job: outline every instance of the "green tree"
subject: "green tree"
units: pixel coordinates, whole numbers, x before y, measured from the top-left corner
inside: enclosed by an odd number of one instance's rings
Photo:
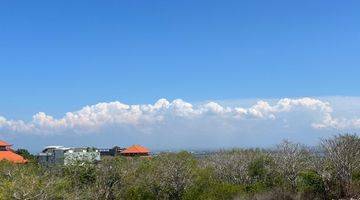
[[[36,159],[37,158],[28,151],[29,150],[23,149],[18,149],[14,152],[20,155],[26,159],[30,161],[35,161]]]

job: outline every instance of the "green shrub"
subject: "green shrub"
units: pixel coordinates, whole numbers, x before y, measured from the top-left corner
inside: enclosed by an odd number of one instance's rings
[[[297,189],[300,193],[303,199],[310,199],[308,198],[314,199],[319,198],[324,198],[325,190],[325,186],[321,176],[317,173],[314,171],[303,171],[298,175],[297,180]]]
[[[87,186],[94,183],[97,175],[95,165],[88,163],[83,163],[85,164],[77,165],[72,165],[64,166],[63,169],[64,176],[67,177],[72,184],[72,186],[78,187]]]
[[[206,168],[197,170],[196,179],[195,177],[194,183],[185,193],[183,199],[188,200],[196,199],[203,200],[223,200],[232,199],[236,196],[240,194],[245,192],[245,188],[241,186],[222,182],[220,180],[216,179],[212,168]]]
[[[132,200],[140,200],[144,199],[149,200],[156,200],[156,195],[154,194],[145,187],[143,186],[137,186],[130,188],[126,191],[125,198],[125,199]]]

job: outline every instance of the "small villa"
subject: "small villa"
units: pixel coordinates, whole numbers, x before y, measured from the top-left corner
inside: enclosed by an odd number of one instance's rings
[[[21,156],[15,153],[11,148],[12,145],[7,143],[8,142],[2,141],[0,139],[0,161],[5,160],[9,161],[10,162],[20,164],[24,164],[28,161]]]
[[[150,154],[150,150],[145,147],[138,145],[135,145],[131,146],[122,151],[121,154],[123,156],[149,156]]]
[[[133,157],[140,156],[150,156],[150,150],[147,148],[140,145],[134,145],[126,148],[124,148],[117,146],[116,146],[110,149],[104,148],[98,149],[101,155],[105,157],[110,156],[114,157],[117,156]]]

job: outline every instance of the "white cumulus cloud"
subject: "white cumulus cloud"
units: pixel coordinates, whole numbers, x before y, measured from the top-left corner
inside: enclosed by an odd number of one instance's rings
[[[249,107],[229,106],[225,106],[215,102],[209,102],[196,105],[177,99],[170,102],[165,99],[161,99],[153,104],[131,105],[125,104],[117,101],[86,106],[77,111],[67,113],[62,117],[57,119],[43,112],[40,112],[34,115],[31,121],[25,122],[21,120],[10,120],[0,116],[0,130],[3,130],[22,133],[32,133],[45,134],[75,132],[83,133],[100,131],[102,128],[112,126],[130,127],[135,129],[151,131],[155,126],[158,129],[174,122],[179,121],[196,126],[205,123],[226,124],[227,128],[241,129],[240,123],[257,121],[259,125],[266,122],[286,122],[293,114],[297,114],[296,120],[310,119],[308,126],[314,129],[337,129],[341,130],[350,129],[360,129],[360,118],[340,118],[334,116],[334,110],[329,102],[313,98],[299,98],[295,99],[285,98],[272,103],[264,100],[257,102]]]

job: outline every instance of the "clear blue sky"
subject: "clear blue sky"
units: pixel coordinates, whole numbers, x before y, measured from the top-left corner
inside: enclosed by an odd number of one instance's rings
[[[40,111],[59,119],[67,112],[79,110],[84,106],[102,102],[119,101],[130,104],[144,104],[153,103],[160,98],[174,99],[179,98],[189,102],[200,102],[210,100],[264,99],[293,98],[308,96],[317,98],[333,96],[360,96],[360,1],[334,1],[328,0],[280,1],[238,1],[187,0],[175,1],[138,0],[100,1],[81,0],[57,1],[26,1],[2,0],[0,5],[0,115],[9,119],[29,121],[34,114]],[[359,102],[359,99],[335,100],[338,110],[346,102]],[[350,119],[360,117],[360,111],[347,115]],[[299,135],[303,129],[297,129]]]
[[[348,95],[353,96],[359,95],[360,76],[360,1],[354,1],[208,1],[55,1],[19,1],[9,0],[0,2],[0,108],[1,114],[11,117],[26,117],[40,110],[61,116],[63,112],[101,101],[119,100],[129,103],[150,103],[161,97],[172,98],[182,98],[188,101],[198,101],[212,99],[226,99],[267,97]]]

